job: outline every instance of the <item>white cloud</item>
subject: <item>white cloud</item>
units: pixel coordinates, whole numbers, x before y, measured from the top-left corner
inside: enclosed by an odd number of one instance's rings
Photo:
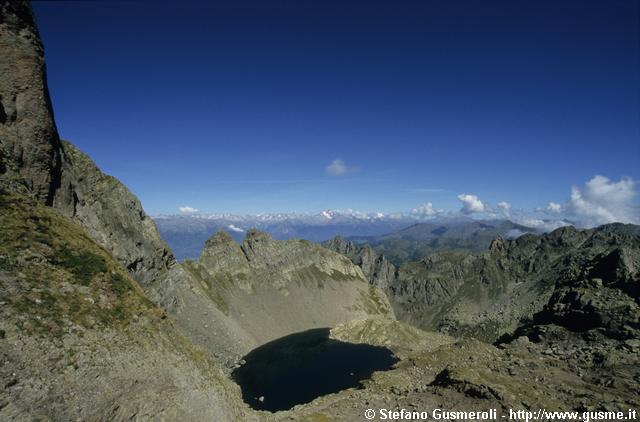
[[[499,208],[505,211],[509,211],[511,209],[511,205],[507,202],[506,201],[502,201],[497,204],[498,208]]]
[[[514,239],[519,237],[524,234],[526,233],[521,230],[517,229],[512,229],[505,233],[505,237],[508,239]]]
[[[458,199],[462,202],[463,206],[461,210],[462,214],[470,214],[478,212],[483,212],[488,211],[487,205],[480,200],[477,195],[465,194],[458,195]]]
[[[187,214],[191,214],[199,212],[199,209],[191,207],[192,206],[182,206],[184,207],[179,207],[179,209],[180,213]]]
[[[227,226],[229,230],[231,230],[235,232],[242,232],[246,231],[232,224],[230,224]]]
[[[325,169],[326,174],[336,177],[343,176],[353,171],[353,169],[347,166],[345,162],[341,158],[337,158],[331,162]]]
[[[561,220],[545,220],[533,217],[527,216],[523,216],[518,218],[513,221],[518,224],[544,232],[552,231],[560,227],[570,225],[566,222]]]
[[[441,211],[443,210],[438,210],[434,208],[432,202],[428,202],[418,207],[411,210],[411,214],[415,216],[424,217],[431,217],[436,215],[443,212]]]
[[[571,197],[567,206],[569,214],[575,216],[584,226],[594,226],[613,222],[636,223],[640,222],[638,207],[633,206],[632,201],[636,194],[635,189],[635,181],[630,178],[624,178],[615,182],[604,176],[596,175],[581,188],[573,186],[571,192]]]
[[[562,209],[562,207],[560,204],[553,202],[549,202],[549,203],[546,209],[548,211],[556,213],[560,213]]]

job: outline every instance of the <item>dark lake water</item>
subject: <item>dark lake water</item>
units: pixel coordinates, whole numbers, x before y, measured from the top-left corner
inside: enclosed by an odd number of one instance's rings
[[[247,362],[232,373],[232,377],[241,387],[244,401],[255,409],[271,411],[287,410],[296,405],[309,402],[317,397],[349,388],[360,386],[360,381],[369,378],[374,371],[388,370],[398,361],[390,350],[384,347],[348,343],[329,339],[329,328],[321,328],[294,334],[272,341],[252,351],[243,358]]]

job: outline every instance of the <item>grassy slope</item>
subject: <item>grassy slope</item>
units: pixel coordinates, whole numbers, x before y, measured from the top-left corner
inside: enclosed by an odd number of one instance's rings
[[[0,377],[9,381],[0,386],[0,420],[8,420],[38,417],[68,420],[126,419],[141,414],[154,418],[185,418],[195,420],[237,417],[245,412],[236,386],[225,379],[208,354],[196,348],[177,331],[162,310],[146,299],[141,289],[108,253],[89,238],[81,227],[49,208],[41,206],[20,195],[0,190],[0,361]]]
[[[87,236],[80,227],[48,208],[38,206],[17,195],[1,192],[0,197],[0,271],[5,274],[0,292],[0,300],[9,306],[15,313],[24,316],[18,320],[18,328],[28,334],[60,335],[68,324],[78,324],[85,328],[123,326],[135,316],[158,316],[160,311],[144,297],[140,288],[116,262]]]

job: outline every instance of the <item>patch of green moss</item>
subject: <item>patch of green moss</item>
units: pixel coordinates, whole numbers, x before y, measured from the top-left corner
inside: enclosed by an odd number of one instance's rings
[[[6,208],[8,203],[5,198],[4,191],[3,193],[0,189],[0,209],[2,209]]]
[[[121,297],[133,289],[127,279],[118,273],[116,273],[111,275],[111,287],[114,292],[119,297]]]
[[[12,265],[11,260],[6,256],[0,256],[0,270],[2,270],[6,271],[11,270],[13,266]]]
[[[73,251],[65,246],[55,251],[55,262],[72,273],[77,280],[82,284],[86,286],[91,282],[94,275],[106,272],[108,269],[103,258],[87,250]]]
[[[119,303],[109,308],[103,309],[98,313],[98,317],[103,324],[107,325],[111,325],[114,323],[122,322],[127,320],[129,316],[129,313],[125,306]]]
[[[29,216],[29,222],[34,229],[32,233],[33,239],[38,242],[49,246],[53,246],[53,244],[50,231],[51,221],[50,217],[46,216]]]

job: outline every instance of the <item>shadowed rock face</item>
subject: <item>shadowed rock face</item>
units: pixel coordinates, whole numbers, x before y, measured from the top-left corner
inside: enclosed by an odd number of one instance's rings
[[[16,0],[2,0],[0,4],[0,112],[0,183],[14,191],[30,195],[43,204],[53,206],[65,215],[74,219],[84,226],[90,236],[114,255],[144,287],[160,277],[176,262],[173,255],[160,237],[152,220],[145,214],[139,201],[125,186],[115,179],[102,173],[89,158],[72,145],[60,141],[55,124],[46,82],[44,54],[29,2]]]
[[[347,241],[341,236],[337,236],[323,244],[326,248],[347,256],[353,263],[361,268],[365,276],[369,282],[387,292],[390,286],[397,277],[397,268],[390,262],[386,258],[383,254],[378,254],[374,249],[367,245],[356,245],[351,241]]]
[[[573,332],[582,333],[595,330],[608,337],[621,340],[640,338],[640,298],[638,286],[640,285],[640,239],[623,235],[616,239],[614,248],[606,248],[594,256],[578,261],[577,271],[569,269],[560,273],[553,292],[544,308],[533,316],[532,321],[519,330],[520,334],[531,331],[531,327],[554,324],[565,328]],[[612,243],[611,234],[603,230],[594,232],[590,242],[598,244],[602,242]]]
[[[54,198],[53,206],[63,214],[79,222],[87,231],[91,237],[104,247],[123,264],[142,286],[146,288],[151,284],[162,279],[168,270],[175,265],[175,258],[165,242],[161,239],[154,222],[144,211],[138,198],[125,186],[115,178],[103,173],[90,158],[70,143],[63,142],[63,161],[61,182]]]
[[[28,1],[12,0],[0,1],[0,103],[0,178],[15,189],[32,195],[41,202],[50,205],[61,179],[61,149],[57,131],[53,117],[47,85],[43,49]]]

